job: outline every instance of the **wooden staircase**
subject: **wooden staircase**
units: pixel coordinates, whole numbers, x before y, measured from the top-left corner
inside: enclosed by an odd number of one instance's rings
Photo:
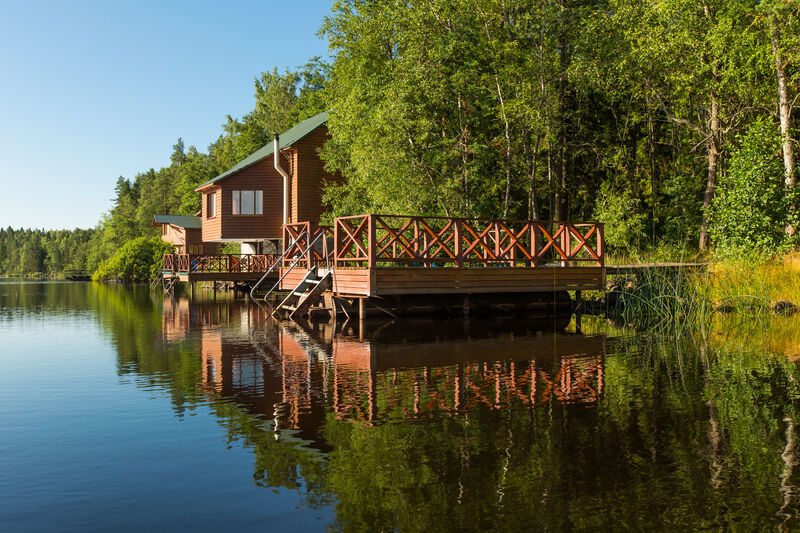
[[[179,276],[176,274],[171,275],[173,276],[163,278],[162,282],[163,284],[163,291],[165,295],[173,295],[175,286],[179,280]]]
[[[332,271],[327,271],[320,275],[316,266],[310,268],[302,280],[298,284],[275,309],[272,316],[287,316],[292,320],[306,316],[327,290],[331,288],[332,284]]]

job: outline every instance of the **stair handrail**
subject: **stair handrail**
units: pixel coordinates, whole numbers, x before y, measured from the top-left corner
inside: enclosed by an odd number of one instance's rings
[[[262,277],[251,289],[250,293],[250,297],[252,300],[256,300],[254,293],[260,284],[271,274],[275,267],[282,263],[285,257],[297,241],[304,236],[308,232],[305,230],[296,237],[286,248],[278,260],[276,260],[270,268],[266,272]],[[273,290],[271,288],[267,295]]]
[[[274,289],[278,287],[283,280],[300,261],[304,259],[306,254],[316,243],[325,232],[322,232],[299,254],[297,259],[291,264],[281,278],[268,290],[263,299],[267,302],[267,298],[274,290]],[[309,270],[311,266],[309,263]]]

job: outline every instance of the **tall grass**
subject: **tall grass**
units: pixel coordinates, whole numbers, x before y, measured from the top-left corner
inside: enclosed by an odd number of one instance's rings
[[[754,317],[764,316],[774,313],[776,301],[787,301],[800,306],[800,252],[778,258],[715,262],[710,263],[707,269],[643,269],[638,274],[623,276],[632,285],[614,295],[610,295],[608,313],[625,321],[653,326],[685,327],[698,321],[707,322],[715,315],[732,312],[741,316]]]
[[[781,257],[758,260],[757,259],[719,262],[710,264],[707,283],[699,288],[705,292],[707,298],[714,302],[717,306],[730,306],[741,312],[754,313],[772,312],[774,304],[779,301],[789,301],[800,306],[800,254],[794,253]]]
[[[711,303],[703,293],[697,290],[698,280],[702,273],[686,269],[643,269],[637,274],[623,276],[623,283],[631,286],[624,287],[609,299],[608,314],[629,323],[634,323],[651,327],[684,327],[706,317],[712,309]]]

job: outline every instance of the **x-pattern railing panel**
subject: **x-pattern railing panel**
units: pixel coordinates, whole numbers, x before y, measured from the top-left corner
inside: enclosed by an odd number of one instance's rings
[[[501,266],[505,267],[524,266],[533,267],[548,263],[585,263],[604,266],[602,224],[542,221],[495,220],[388,215],[359,215],[334,219],[334,258],[338,266],[380,266],[393,265],[432,266]]]
[[[307,222],[284,224],[284,242],[288,249],[284,259],[284,266],[288,266],[300,258],[296,265],[304,269],[314,265],[323,265],[330,261],[333,255],[333,228],[326,226],[320,226]],[[323,232],[325,237],[317,239]],[[315,243],[313,247],[309,247],[309,243]],[[305,257],[300,256],[305,252]]]
[[[172,264],[176,265],[175,272],[184,273],[253,273],[264,272],[276,261],[278,256],[274,254],[246,254],[242,255],[224,254],[179,254],[176,261],[172,258]],[[167,255],[165,257],[165,269],[168,263]]]

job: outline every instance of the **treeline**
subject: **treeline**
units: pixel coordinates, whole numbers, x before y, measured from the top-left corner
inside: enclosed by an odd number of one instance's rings
[[[27,275],[41,273],[56,274],[71,270],[82,271],[87,270],[87,258],[89,254],[89,243],[96,230],[91,229],[59,230],[21,229],[16,230],[9,227],[5,229],[0,228],[0,273],[8,275]]]
[[[332,111],[328,125],[332,138],[320,154],[332,171],[339,170],[348,180],[326,188],[329,215],[375,212],[509,218],[605,221],[608,246],[626,253],[636,251],[713,250],[722,254],[775,253],[795,245],[797,220],[795,148],[798,134],[792,118],[800,95],[800,4],[786,0],[633,0],[577,1],[432,0],[421,2],[339,0],[322,22],[321,33],[332,47],[329,63],[315,59],[293,71],[267,71],[256,80],[254,110],[240,118],[227,117],[220,136],[203,152],[178,140],[168,166],[117,180],[115,202],[91,238],[86,266],[97,268],[127,241],[158,234],[150,224],[154,213],[192,214],[199,210],[199,196],[193,189],[270,141],[271,135],[325,109]]]

